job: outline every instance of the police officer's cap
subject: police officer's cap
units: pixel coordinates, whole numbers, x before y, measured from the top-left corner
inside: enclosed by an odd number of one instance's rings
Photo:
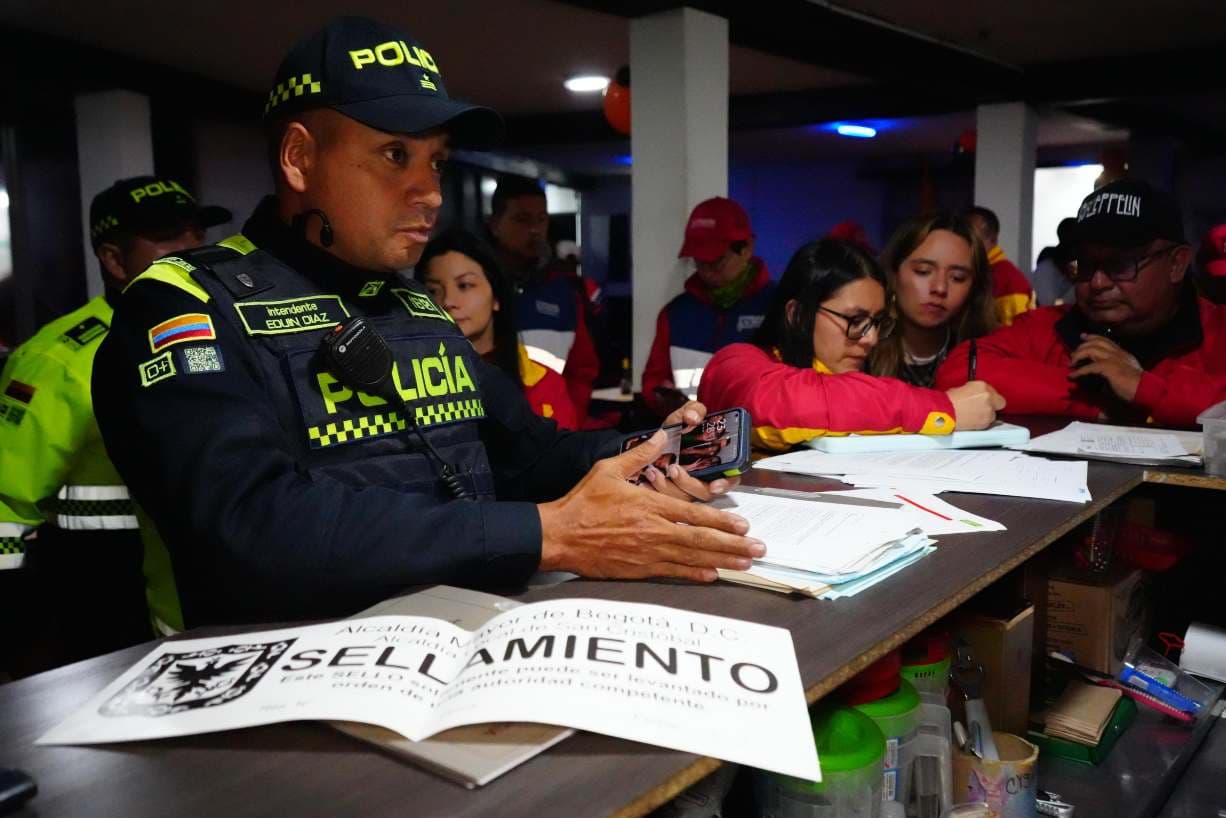
[[[503,128],[501,117],[493,110],[448,98],[436,59],[407,33],[367,18],[342,16],[294,46],[282,63],[264,109],[265,120],[320,108],[331,108],[374,129],[391,133],[415,134],[442,127],[449,132],[453,146],[488,147],[500,140]]]
[[[139,176],[117,181],[110,187],[97,194],[91,202],[89,218],[91,242],[95,249],[103,242],[120,233],[127,235],[155,235],[193,225],[206,228],[232,221],[232,212],[219,206],[200,206],[185,187],[173,179],[151,176]]]

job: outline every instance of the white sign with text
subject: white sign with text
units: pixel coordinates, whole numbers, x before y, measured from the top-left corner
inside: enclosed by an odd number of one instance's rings
[[[500,614],[473,632],[439,619],[411,616],[385,616],[230,636],[165,642],[38,741],[42,744],[86,744],[182,736],[295,720],[346,720],[380,725],[416,741],[461,725],[511,721],[561,725],[723,759],[810,780],[820,780],[820,771],[790,632],[784,629],[653,605],[586,599],[566,599],[528,604]]]

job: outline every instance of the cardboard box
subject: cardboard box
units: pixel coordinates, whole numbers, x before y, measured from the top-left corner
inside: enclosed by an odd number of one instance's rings
[[[1024,736],[1029,720],[1029,711],[1035,611],[1034,605],[1025,602],[1016,613],[1002,617],[976,612],[966,612],[956,619],[956,634],[968,643],[974,656],[984,669],[983,697],[993,729]]]
[[[1130,640],[1147,627],[1150,613],[1147,584],[1141,571],[1117,567],[1105,574],[1081,576],[1052,576],[1047,584],[1046,631],[1046,649],[1067,653],[1078,663],[1115,676],[1120,669]]]

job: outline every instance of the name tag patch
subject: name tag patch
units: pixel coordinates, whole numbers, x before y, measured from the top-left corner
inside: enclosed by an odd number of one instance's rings
[[[334,326],[350,315],[339,296],[333,295],[318,295],[275,301],[248,301],[235,303],[235,308],[248,335],[276,335],[326,329]]]
[[[61,337],[61,341],[75,349],[80,349],[92,341],[104,335],[108,330],[108,325],[96,316],[89,316],[79,324],[65,332]]]
[[[765,315],[742,315],[738,317],[738,332],[743,333],[756,330],[761,327],[764,320]]]
[[[404,306],[409,313],[417,317],[443,320],[454,323],[450,315],[436,305],[434,301],[426,294],[403,288],[395,288],[390,291]]]

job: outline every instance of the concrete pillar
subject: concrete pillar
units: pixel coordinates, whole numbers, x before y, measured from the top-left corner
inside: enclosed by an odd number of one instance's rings
[[[729,63],[728,20],[692,9],[683,8],[632,20],[630,27],[631,75],[632,222],[631,227],[633,307],[633,365],[636,387],[641,386],[641,375],[648,355],[659,310],[680,291],[683,278],[677,257],[689,211],[706,198],[728,195],[728,102]]]
[[[998,215],[1001,225],[999,243],[1008,258],[1028,273],[1031,257],[1037,118],[1035,111],[1021,102],[979,106],[977,113],[977,142],[975,162],[975,204],[991,209]]]
[[[110,90],[76,96],[75,102],[76,124],[80,182],[83,242],[88,295],[92,298],[102,292],[102,280],[98,262],[93,252],[90,238],[89,207],[93,197],[119,179],[154,173],[153,151],[149,101],[144,95],[124,90]]]

